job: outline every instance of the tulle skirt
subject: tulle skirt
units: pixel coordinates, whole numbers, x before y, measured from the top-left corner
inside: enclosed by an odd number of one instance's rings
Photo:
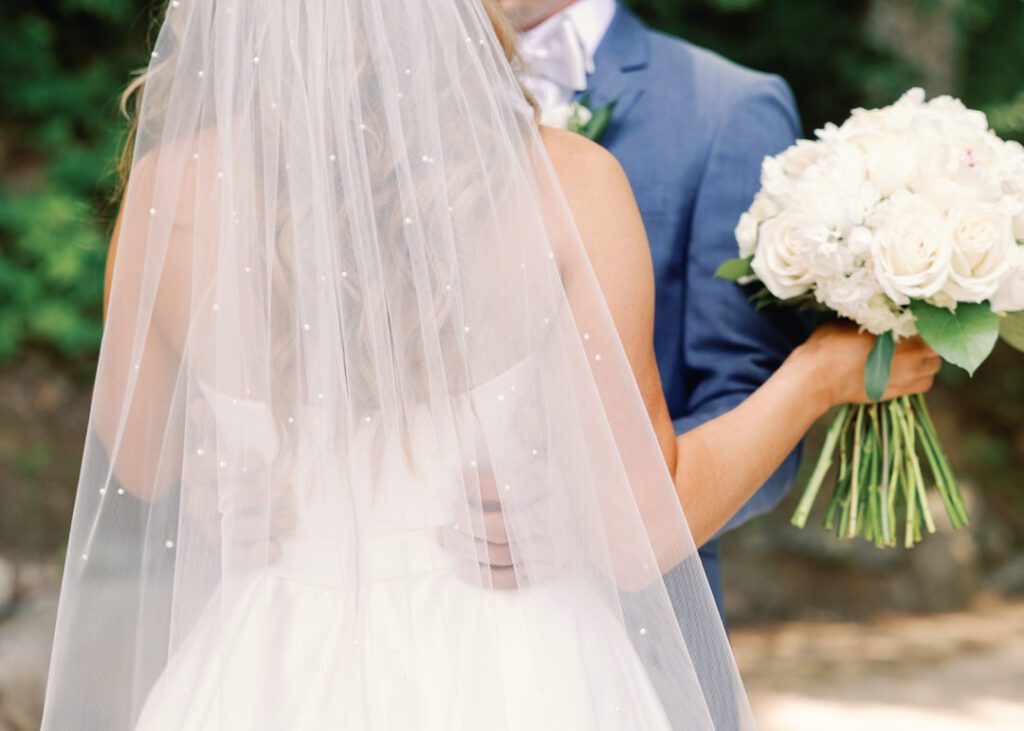
[[[459,570],[430,530],[372,537],[363,544],[362,584],[357,587],[333,587],[300,578],[309,575],[308,553],[289,545],[279,565],[253,574],[240,586],[218,592],[149,695],[136,731],[209,731],[269,729],[491,730],[586,729],[669,729],[659,700],[616,616],[581,581],[565,580],[510,591],[488,590],[460,578]]]

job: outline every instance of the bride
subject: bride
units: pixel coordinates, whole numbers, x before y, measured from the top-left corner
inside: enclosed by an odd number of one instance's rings
[[[753,727],[753,719],[694,547],[724,525],[830,403],[863,399],[860,373],[871,340],[837,327],[821,329],[744,407],[678,439],[670,423],[652,350],[653,282],[643,227],[621,168],[598,147],[566,133],[541,128],[513,73],[514,40],[489,0],[172,0],[146,70],[129,91],[142,91],[126,192],[111,246],[106,326],[66,566],[43,724],[44,729],[212,731],[216,729],[724,729]],[[937,365],[931,353],[913,341],[900,346],[889,396],[925,390]]]

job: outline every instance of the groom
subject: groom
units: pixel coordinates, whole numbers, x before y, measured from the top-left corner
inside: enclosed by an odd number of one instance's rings
[[[677,433],[683,433],[736,407],[766,380],[807,333],[797,319],[779,314],[772,320],[754,310],[739,287],[713,277],[720,263],[737,255],[733,228],[757,192],[762,158],[781,152],[802,134],[791,91],[782,79],[744,69],[706,50],[650,30],[616,0],[500,0],[504,10],[521,32],[520,50],[527,70],[525,82],[543,109],[550,110],[586,96],[593,110],[614,102],[611,125],[600,141],[620,162],[632,183],[650,240],[656,279],[655,347],[665,392]],[[799,454],[795,451],[725,529],[729,530],[772,508],[784,495],[798,472]],[[703,565],[720,611],[722,607],[722,581],[717,539],[699,549]]]

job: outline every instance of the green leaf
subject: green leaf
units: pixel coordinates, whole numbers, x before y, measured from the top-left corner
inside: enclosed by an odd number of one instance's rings
[[[872,401],[880,401],[888,386],[892,361],[895,349],[895,342],[890,331],[877,336],[875,344],[868,357],[865,367],[865,387],[868,398]]]
[[[1018,312],[1010,313],[1000,318],[999,331],[1003,340],[1016,349],[1024,352],[1024,311]]]
[[[912,301],[910,308],[916,319],[917,329],[926,342],[945,360],[962,368],[972,375],[992,351],[999,336],[999,317],[993,313],[988,303],[960,303],[954,312],[922,301]]]
[[[584,136],[594,142],[599,142],[606,133],[611,124],[614,110],[618,101],[612,101],[594,112],[593,116],[580,132]]]
[[[743,277],[752,276],[754,273],[751,267],[753,255],[747,257],[730,259],[720,265],[715,274],[715,278],[724,279],[730,281],[737,281]]]

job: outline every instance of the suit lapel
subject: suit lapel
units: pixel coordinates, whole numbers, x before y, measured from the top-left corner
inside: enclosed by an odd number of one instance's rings
[[[650,43],[646,27],[629,11],[620,5],[612,22],[594,57],[595,70],[588,80],[588,88],[585,93],[590,95],[591,108],[598,109],[613,101],[617,102],[613,117],[611,132],[625,119],[644,93],[643,74],[638,73],[648,66]]]

